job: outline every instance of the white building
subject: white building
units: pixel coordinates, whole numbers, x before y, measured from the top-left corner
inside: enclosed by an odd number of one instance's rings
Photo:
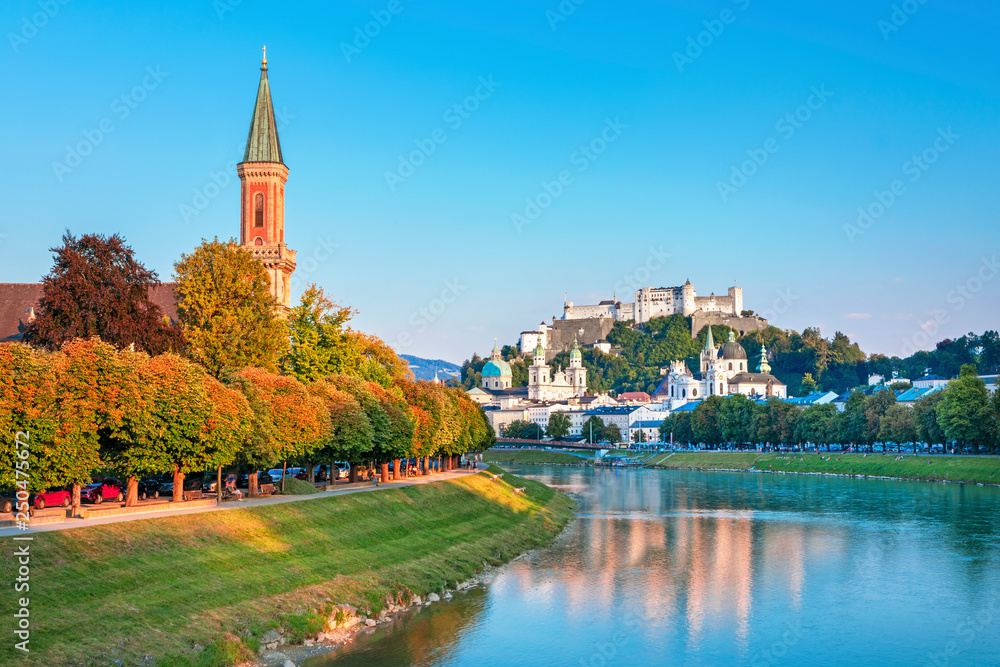
[[[739,393],[754,398],[787,398],[787,386],[771,374],[766,349],[761,346],[761,358],[755,373],[751,371],[746,352],[730,331],[728,342],[720,348],[715,346],[712,331],[709,326],[705,347],[700,356],[700,373],[693,374],[682,359],[671,362],[671,369],[655,395],[664,398],[665,404],[674,409],[690,401],[698,401],[713,395],[726,396]]]
[[[553,371],[545,362],[545,349],[540,345],[536,346],[533,355],[533,364],[529,367],[528,390],[528,399],[538,401],[560,401],[575,397],[585,396],[587,387],[586,381],[587,371],[582,365],[582,354],[579,347],[575,342],[570,354],[570,366],[566,369]]]

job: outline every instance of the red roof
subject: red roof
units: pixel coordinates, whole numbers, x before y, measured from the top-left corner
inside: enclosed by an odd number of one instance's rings
[[[648,402],[652,399],[646,392],[626,392],[618,396],[618,400],[630,400]]]

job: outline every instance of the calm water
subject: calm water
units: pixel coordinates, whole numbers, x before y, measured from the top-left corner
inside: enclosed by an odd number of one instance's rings
[[[578,495],[579,515],[552,547],[510,564],[489,586],[415,612],[388,631],[380,629],[337,655],[306,662],[307,667],[401,666],[602,665],[1000,665],[1000,488],[777,475],[531,467],[511,469]]]

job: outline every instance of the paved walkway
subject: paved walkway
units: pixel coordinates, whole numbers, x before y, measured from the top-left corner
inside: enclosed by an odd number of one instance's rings
[[[0,537],[21,536],[44,532],[96,526],[113,523],[227,510],[272,505],[388,489],[407,487],[440,481],[466,475],[475,472],[462,469],[425,476],[407,478],[403,480],[389,482],[376,486],[370,483],[353,485],[349,488],[332,490],[308,495],[276,495],[240,501],[227,501],[215,506],[186,509],[182,508],[145,512],[133,514],[87,519],[71,518],[59,523],[45,524],[23,531],[16,528],[0,528]]]

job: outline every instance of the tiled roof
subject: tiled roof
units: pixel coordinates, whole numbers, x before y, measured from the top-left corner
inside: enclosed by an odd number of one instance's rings
[[[42,291],[42,283],[0,283],[0,342],[19,341],[29,320],[29,315],[33,308],[37,310]],[[176,304],[175,283],[163,283],[150,290],[150,299],[174,324],[178,321]]]

